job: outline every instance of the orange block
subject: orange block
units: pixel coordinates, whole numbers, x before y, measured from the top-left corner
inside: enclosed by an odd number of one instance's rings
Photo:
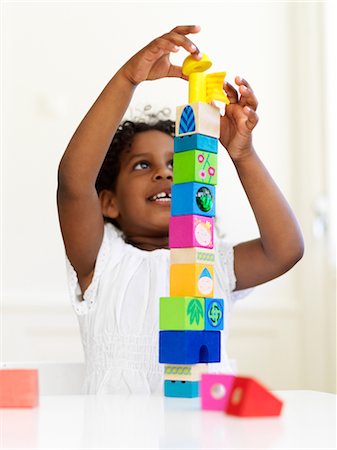
[[[195,263],[197,264],[171,264],[170,269],[170,297],[182,296],[209,297],[213,297],[214,287],[214,266],[210,265]]]
[[[0,369],[0,408],[32,408],[38,406],[38,369]]]

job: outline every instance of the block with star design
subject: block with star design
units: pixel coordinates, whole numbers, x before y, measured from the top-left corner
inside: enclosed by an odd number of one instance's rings
[[[217,155],[210,152],[199,150],[191,150],[183,152],[175,153],[173,161],[173,179],[175,184],[191,182],[198,182],[213,185],[217,185]]]

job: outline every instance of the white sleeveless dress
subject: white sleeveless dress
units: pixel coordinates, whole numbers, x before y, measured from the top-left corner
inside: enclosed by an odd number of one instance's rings
[[[76,272],[66,258],[67,272],[71,303],[78,317],[86,364],[86,373],[82,393],[92,394],[133,393],[162,393],[164,365],[159,364],[158,344],[159,340],[159,297],[169,295],[169,276],[170,254],[168,249],[145,251],[128,244],[123,240],[122,233],[110,223],[105,224],[104,235],[97,259],[93,280],[82,297]],[[215,268],[214,297],[224,298],[224,329],[221,333],[221,363],[209,364],[209,371],[233,372],[233,368],[227,356],[226,347],[230,311],[235,300],[245,295],[247,291],[233,292],[236,283],[233,260],[233,246],[223,241],[218,241],[215,245]]]

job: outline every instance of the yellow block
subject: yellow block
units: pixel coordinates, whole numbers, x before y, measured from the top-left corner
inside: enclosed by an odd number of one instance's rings
[[[229,104],[229,101],[223,89],[224,81],[226,74],[226,72],[213,73],[209,74],[204,73],[207,69],[211,67],[212,63],[206,55],[202,53],[202,57],[200,60],[196,60],[193,56],[189,56],[183,61],[182,70],[183,74],[189,77],[189,103],[200,102],[205,102],[209,103],[216,100]]]
[[[214,266],[210,265],[200,264],[174,264],[170,266],[170,296],[185,296],[208,297],[213,297],[214,287]]]

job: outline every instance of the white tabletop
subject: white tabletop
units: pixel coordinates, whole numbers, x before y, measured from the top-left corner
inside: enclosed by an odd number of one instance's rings
[[[279,449],[302,448],[336,449],[336,395],[312,391],[279,391],[275,394],[285,401],[281,417],[273,418],[239,418],[213,411],[202,411],[200,407],[200,399],[177,399],[152,396],[41,396],[39,407],[32,410],[0,409],[1,441],[1,448],[44,449],[88,449],[113,448],[206,449],[220,448],[243,449]]]

